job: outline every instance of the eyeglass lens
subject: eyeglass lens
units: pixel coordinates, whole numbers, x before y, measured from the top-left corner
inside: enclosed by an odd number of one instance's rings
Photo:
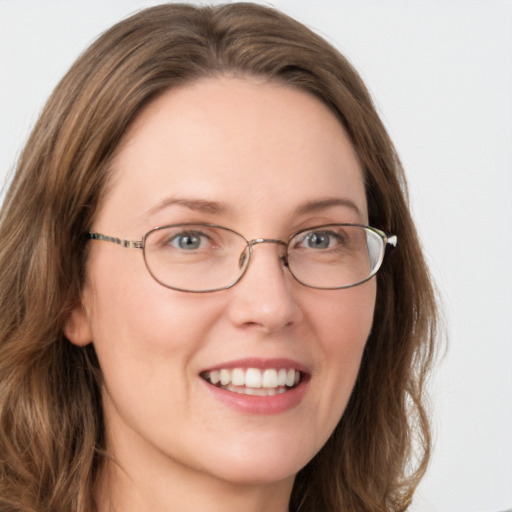
[[[155,279],[165,286],[184,291],[211,291],[226,288],[237,282],[245,271],[250,259],[251,246],[243,236],[227,228],[201,224],[185,224],[152,229],[144,238],[144,255],[147,267]],[[287,242],[287,262],[290,271],[297,280],[310,287],[329,289],[349,287],[364,281],[376,273],[382,261],[384,252],[384,241],[381,236],[370,228],[351,225],[336,224],[314,228],[297,233]]]

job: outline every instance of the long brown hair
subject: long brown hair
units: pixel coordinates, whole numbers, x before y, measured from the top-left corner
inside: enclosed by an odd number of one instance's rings
[[[272,8],[237,3],[223,6],[195,7],[183,4],[162,5],[142,11],[109,29],[79,58],[52,94],[24,149],[0,215],[0,510],[89,512],[96,509],[92,493],[105,450],[100,392],[101,375],[92,345],[81,349],[67,341],[62,330],[71,310],[80,302],[86,252],[84,234],[88,231],[107,184],[110,163],[123,136],[136,114],[150,101],[167,89],[205,77],[223,74],[261,77],[303,89],[326,103],[346,129],[364,169],[370,224],[399,236],[399,245],[378,275],[378,294],[373,326],[350,403],[334,433],[314,459],[297,474],[290,505],[290,511],[401,511],[407,508],[428,461],[431,438],[424,404],[424,383],[433,358],[436,329],[436,306],[432,286],[408,207],[405,181],[400,162],[362,81],[347,60],[321,38],[302,25]]]

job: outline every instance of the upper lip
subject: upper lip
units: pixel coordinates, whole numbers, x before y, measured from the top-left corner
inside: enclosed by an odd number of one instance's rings
[[[271,368],[280,369],[282,368],[287,369],[294,369],[299,371],[303,374],[309,374],[309,371],[306,365],[295,360],[287,358],[273,358],[269,359],[263,358],[241,358],[243,359],[232,360],[213,365],[203,369],[200,373],[223,369],[245,368],[257,368],[262,370]]]

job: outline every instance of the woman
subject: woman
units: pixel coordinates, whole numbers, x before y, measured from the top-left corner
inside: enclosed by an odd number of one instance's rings
[[[1,212],[0,381],[0,502],[3,510],[273,510],[277,511],[406,510],[428,461],[430,436],[423,400],[423,383],[432,359],[435,329],[435,304],[431,285],[407,205],[404,177],[395,152],[359,77],[343,57],[313,32],[275,10],[245,3],[204,8],[174,4],[147,9],[108,30],[82,55],[55,90],[27,144]]]

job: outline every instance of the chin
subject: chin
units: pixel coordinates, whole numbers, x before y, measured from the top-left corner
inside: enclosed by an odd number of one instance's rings
[[[290,445],[290,436],[287,443],[272,443],[267,439],[262,439],[244,447],[233,443],[228,449],[228,453],[223,456],[215,455],[215,467],[213,471],[223,480],[242,485],[251,485],[276,483],[285,480],[293,480],[298,472],[313,458],[317,450],[304,450],[304,442],[297,441]]]
[[[243,462],[245,463],[235,464],[228,470],[223,471],[221,474],[217,474],[217,478],[235,485],[244,486],[270,485],[288,480],[292,482],[298,472],[301,468],[293,467],[287,464],[272,467],[269,463],[255,465],[248,461]]]

